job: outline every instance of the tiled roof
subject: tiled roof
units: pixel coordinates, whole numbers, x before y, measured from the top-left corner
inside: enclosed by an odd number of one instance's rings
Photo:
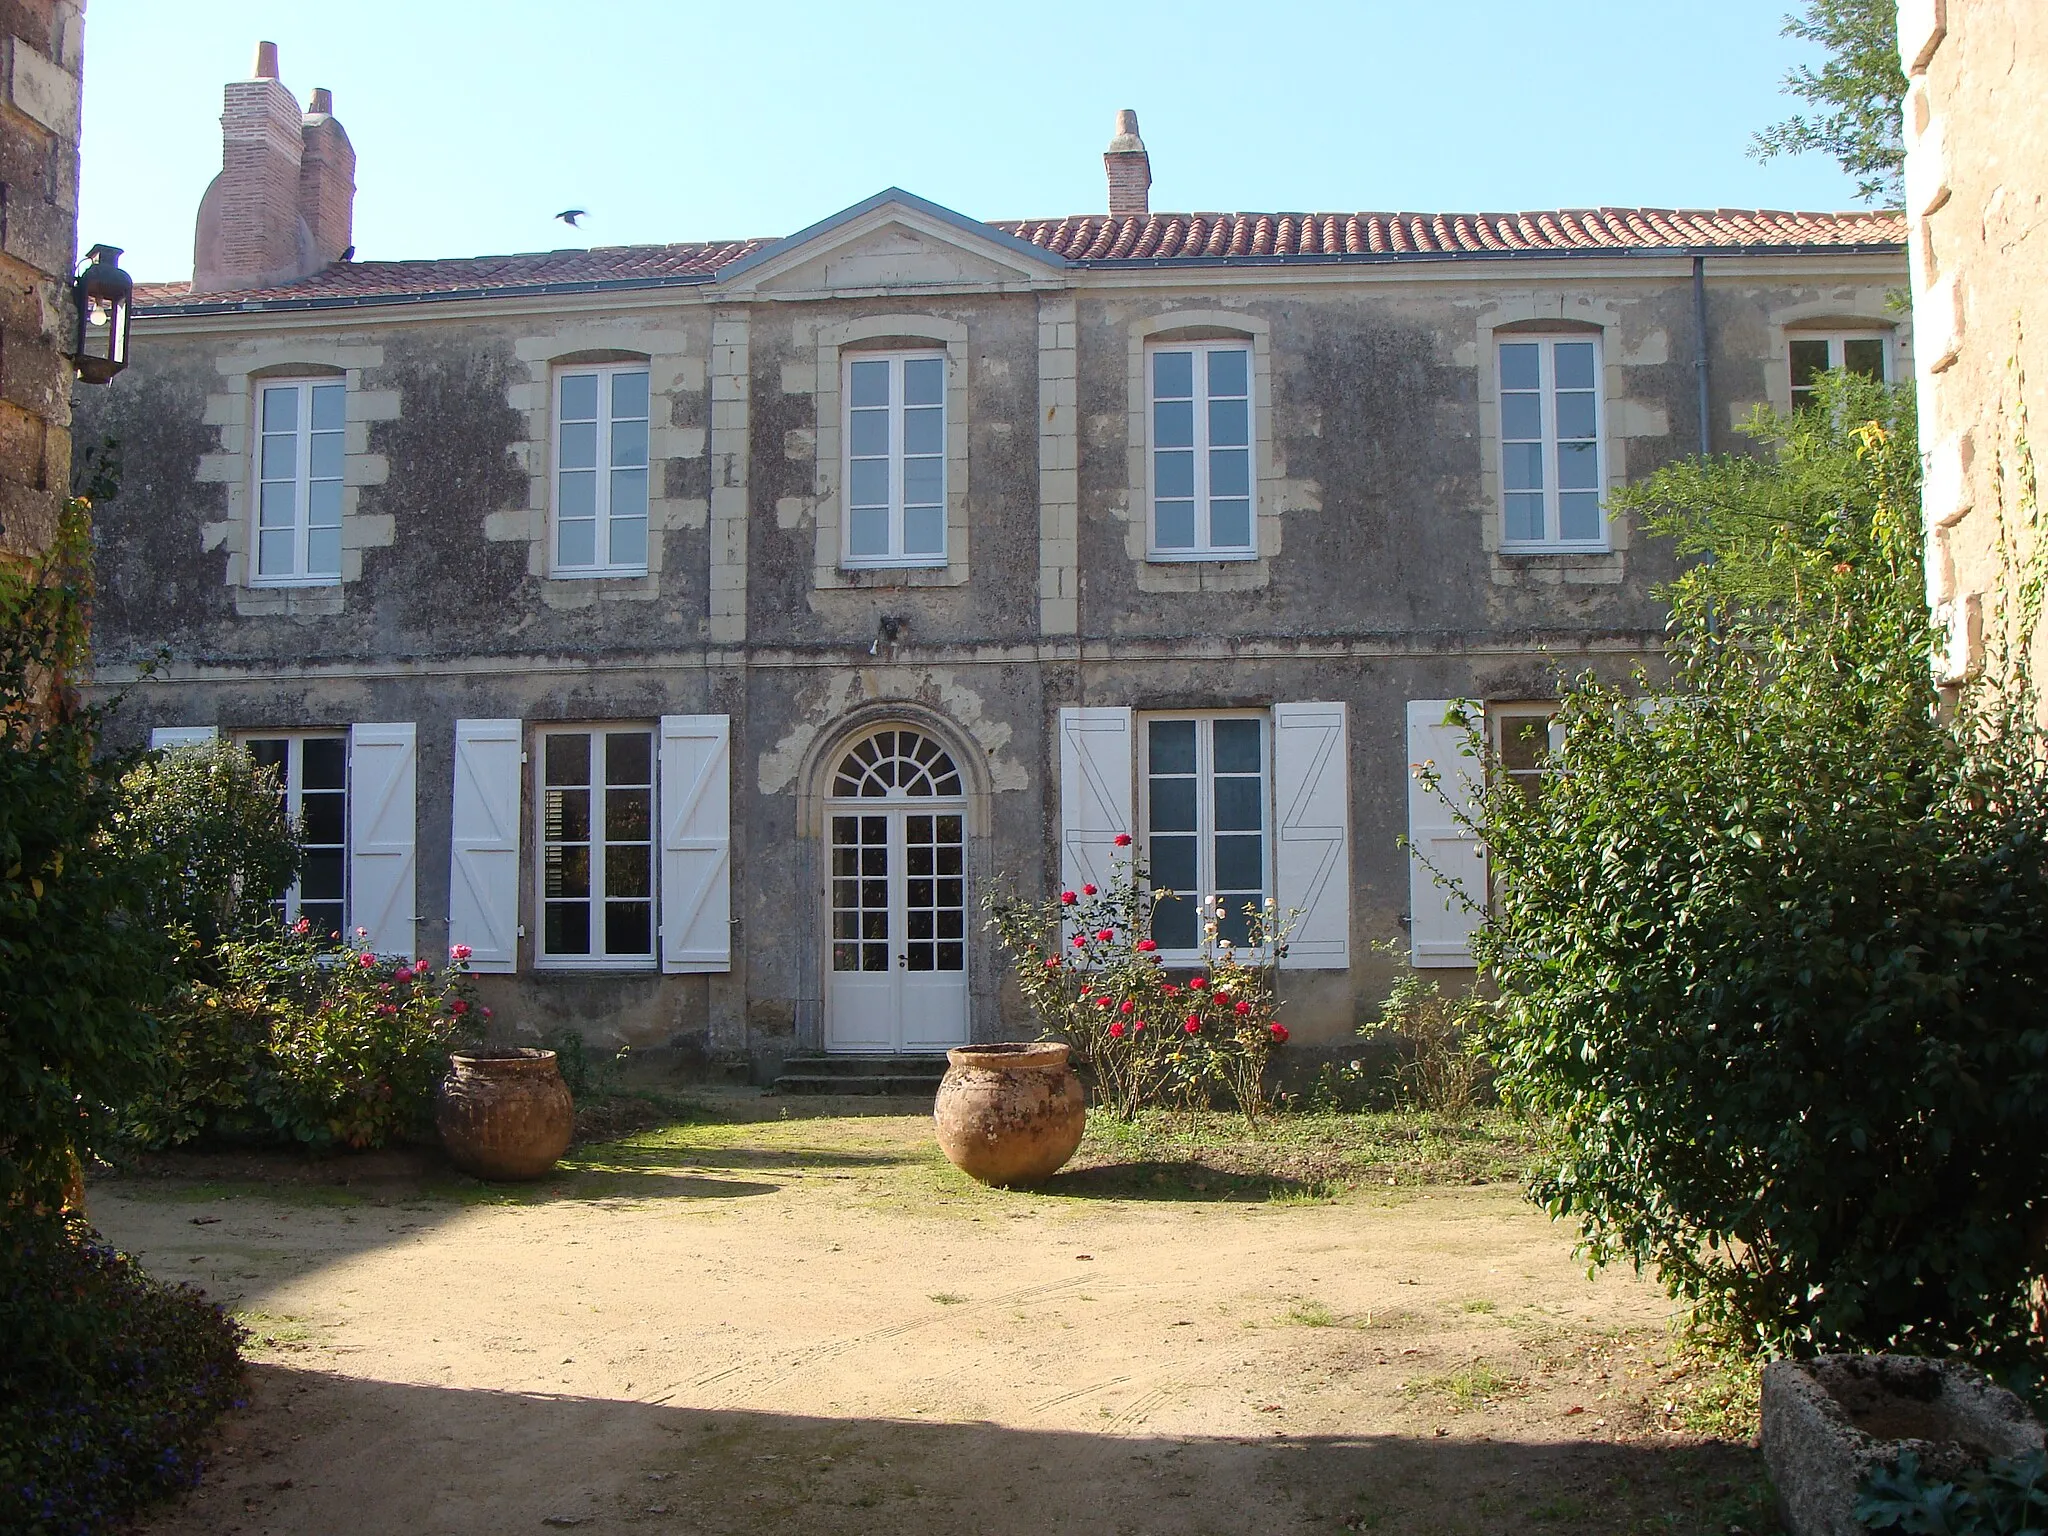
[[[1355,213],[1081,215],[1055,219],[992,221],[988,227],[1080,265],[1129,261],[1199,264],[1238,260],[1333,261],[1676,250],[1897,247],[1905,240],[1904,220],[1896,212],[1813,212],[1602,208],[1538,212],[1481,214]],[[300,283],[193,297],[185,283],[143,283],[136,288],[138,309],[202,305],[381,302],[583,288],[706,282],[727,265],[778,243],[773,239],[580,249],[514,255],[411,261],[337,263]]]

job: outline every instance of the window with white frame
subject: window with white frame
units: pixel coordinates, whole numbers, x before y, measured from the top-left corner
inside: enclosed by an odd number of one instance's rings
[[[1601,434],[1600,340],[1591,334],[1550,337],[1520,336],[1501,340],[1498,346],[1504,549],[1515,550],[1603,549],[1606,544],[1606,522],[1601,508],[1604,470]]]
[[[1215,896],[1225,908],[1217,937],[1244,946],[1251,939],[1247,907],[1260,907],[1271,892],[1269,830],[1269,720],[1264,713],[1143,716],[1141,733],[1144,845],[1152,885],[1176,894],[1153,905],[1152,936],[1168,959],[1195,959],[1202,945],[1200,903]]]
[[[1151,556],[1158,559],[1246,558],[1255,554],[1251,400],[1252,350],[1247,342],[1235,341],[1158,346],[1149,351]]]
[[[648,567],[649,455],[649,372],[644,364],[567,368],[556,373],[555,398],[553,573],[559,576],[642,575]]]
[[[1533,803],[1540,795],[1545,780],[1552,771],[1551,760],[1556,747],[1556,705],[1548,702],[1489,705],[1486,712],[1492,727],[1496,757],[1501,774]]]
[[[345,385],[338,379],[264,381],[257,390],[256,535],[252,581],[264,584],[329,584],[339,581],[341,569],[341,521],[345,427]]]
[[[347,933],[348,743],[344,732],[249,735],[239,739],[258,765],[276,770],[285,815],[298,831],[303,857],[298,877],[277,905],[278,914],[288,926],[306,919],[314,936],[323,939]]]
[[[1845,333],[1796,333],[1788,337],[1792,408],[1798,410],[1813,404],[1816,381],[1823,373],[1842,369],[1883,383],[1890,379],[1888,338],[1880,332]]]
[[[651,967],[655,958],[653,826],[655,794],[653,732],[645,726],[550,728],[541,732],[538,794],[541,928],[538,962],[560,965]]]
[[[843,560],[847,566],[937,566],[946,562],[946,359],[943,351],[905,353],[851,353],[844,360],[845,520]]]

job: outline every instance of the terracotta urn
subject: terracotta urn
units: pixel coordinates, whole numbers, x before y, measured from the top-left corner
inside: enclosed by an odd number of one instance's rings
[[[435,1119],[443,1143],[457,1166],[478,1178],[490,1180],[530,1180],[546,1175],[567,1148],[573,1133],[573,1102],[552,1050],[504,1049],[450,1055],[451,1071],[439,1090]]]
[[[938,1091],[935,1109],[936,1136],[945,1154],[957,1167],[983,1183],[1001,1186],[1026,1186],[1046,1180],[1064,1164],[1077,1148],[1086,1126],[1085,1091],[1069,1060],[1069,1047],[1062,1043],[1041,1041],[986,1044],[949,1050],[949,1069]]]

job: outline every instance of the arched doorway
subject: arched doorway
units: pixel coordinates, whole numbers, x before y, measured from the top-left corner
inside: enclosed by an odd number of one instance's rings
[[[844,752],[830,776],[826,808],[828,949],[824,1042],[827,1051],[855,1053],[933,1052],[967,1042],[969,1022],[965,783],[950,754],[930,736],[909,726],[891,725],[866,734]]]

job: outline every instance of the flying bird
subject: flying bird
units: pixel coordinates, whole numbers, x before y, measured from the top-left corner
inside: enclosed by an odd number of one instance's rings
[[[572,227],[580,227],[580,220],[587,216],[587,211],[579,208],[573,208],[557,213],[554,218]]]

